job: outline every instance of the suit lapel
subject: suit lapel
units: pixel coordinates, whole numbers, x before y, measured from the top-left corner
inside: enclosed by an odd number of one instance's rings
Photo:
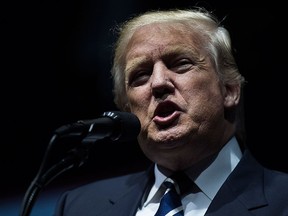
[[[264,174],[262,166],[252,157],[250,152],[246,151],[239,163],[224,183],[216,195],[209,207],[205,215],[208,216],[218,216],[229,215],[246,216],[250,210],[252,212],[257,209],[266,206],[267,204],[263,190],[264,186],[263,184]],[[134,216],[142,200],[142,197],[153,181],[153,170],[151,167],[147,172],[143,172],[141,175],[133,176],[126,181],[125,186],[119,191],[115,192],[109,200],[109,206],[100,216]]]
[[[208,209],[205,215],[208,216],[212,216],[235,215],[239,216],[243,215],[247,215],[247,212],[263,207],[267,205],[267,201],[264,194],[263,189],[264,188],[263,181],[264,176],[263,169],[255,160],[251,155],[250,151],[246,151],[243,156],[243,157],[235,169],[227,179],[222,186],[216,195]]]
[[[127,187],[120,191],[115,193],[109,200],[110,206],[107,211],[100,215],[106,216],[110,215],[113,216],[117,215],[118,216],[133,216],[135,215],[138,208],[141,203],[143,196],[148,187],[150,187],[154,179],[153,176],[153,171],[152,166],[147,172],[143,172],[143,174],[136,177],[132,176],[128,179],[126,183]]]

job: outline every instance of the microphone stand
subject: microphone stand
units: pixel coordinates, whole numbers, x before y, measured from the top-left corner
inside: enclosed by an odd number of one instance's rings
[[[112,111],[102,113],[102,117],[94,120],[84,121],[79,121],[73,124],[64,125],[56,130],[50,141],[39,171],[26,192],[21,207],[20,216],[29,216],[30,213],[36,200],[43,188],[55,178],[66,171],[82,166],[88,160],[88,155],[91,145],[101,140],[119,141],[126,141],[136,137],[139,134],[141,127],[139,119],[133,114],[125,112]],[[56,160],[56,164],[50,160]],[[53,154],[53,158],[49,156]],[[64,142],[62,143],[56,144],[59,142]]]
[[[88,145],[80,145],[76,147],[71,150],[61,159],[49,168],[49,163],[51,158],[49,157],[53,149],[55,143],[58,137],[55,133],[52,137],[49,143],[47,150],[40,168],[36,176],[30,185],[25,194],[21,207],[20,216],[29,216],[31,212],[36,200],[43,188],[59,175],[65,172],[74,168],[77,168],[83,165],[87,161],[88,155]]]

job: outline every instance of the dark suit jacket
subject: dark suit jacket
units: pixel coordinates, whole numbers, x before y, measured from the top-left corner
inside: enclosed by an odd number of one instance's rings
[[[252,156],[250,152],[246,151],[241,160],[237,166],[227,179],[214,198],[205,215],[212,216],[288,216],[288,173],[282,173],[275,171],[269,170],[260,165]],[[61,198],[56,209],[55,216],[134,216],[141,201],[144,191],[153,179],[153,168],[149,171],[136,173],[130,175],[118,177],[100,181],[83,186],[64,194]]]

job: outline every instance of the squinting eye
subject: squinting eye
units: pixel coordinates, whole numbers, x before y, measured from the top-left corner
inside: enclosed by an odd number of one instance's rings
[[[190,69],[193,65],[193,63],[188,59],[183,59],[179,60],[170,65],[170,69],[178,73],[183,73]]]
[[[129,86],[135,87],[138,86],[145,84],[149,79],[151,75],[152,74],[146,71],[138,71],[140,72],[135,72],[129,79]]]

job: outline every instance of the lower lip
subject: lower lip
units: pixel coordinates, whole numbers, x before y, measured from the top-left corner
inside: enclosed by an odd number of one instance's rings
[[[157,124],[162,126],[166,126],[172,123],[177,119],[179,118],[180,114],[180,112],[178,111],[173,112],[171,115],[165,117],[155,116],[153,119],[153,121]]]

